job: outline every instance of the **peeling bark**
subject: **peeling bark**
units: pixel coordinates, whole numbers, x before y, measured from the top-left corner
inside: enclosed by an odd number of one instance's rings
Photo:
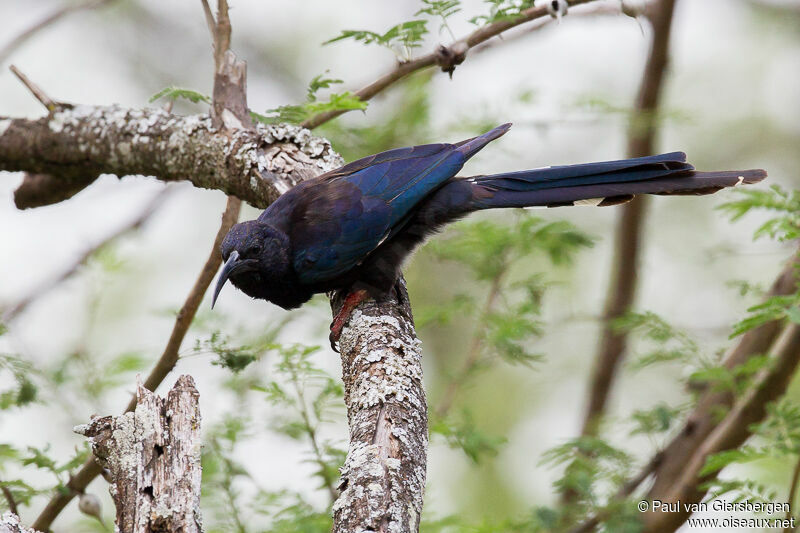
[[[369,301],[359,306],[340,336],[340,344],[350,436],[349,453],[341,471],[340,496],[334,504],[334,533],[369,531],[400,533],[418,532],[425,486],[427,439],[427,405],[422,381],[421,348],[414,331],[413,320],[404,280],[398,281],[396,293],[378,301]],[[331,304],[335,311],[341,306],[344,295],[337,295]]]
[[[266,126],[259,123],[254,129],[218,130],[207,115],[177,116],[158,109],[127,109],[117,106],[63,106],[51,115],[37,120],[0,118],[0,170],[31,172],[14,196],[18,208],[35,207],[62,200],[78,192],[93,182],[100,174],[131,175],[153,175],[164,181],[187,180],[199,187],[219,190],[247,201],[256,207],[265,207],[298,182],[340,166],[343,161],[331,148],[327,140],[314,136],[305,128],[283,124]]]
[[[89,424],[76,427],[75,431],[90,438],[92,449],[101,466],[109,471],[110,481],[109,489],[117,510],[116,530],[128,533],[198,533],[202,531],[199,502],[201,483],[201,456],[199,395],[190,376],[185,375],[180,377],[164,400],[138,384],[136,410],[115,417],[111,416],[94,418]]]

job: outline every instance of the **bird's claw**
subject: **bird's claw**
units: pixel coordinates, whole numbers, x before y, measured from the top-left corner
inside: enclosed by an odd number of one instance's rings
[[[336,327],[336,323],[335,321],[331,323],[331,331],[329,337],[330,346],[335,353],[340,353],[337,344],[341,335],[342,327]]]
[[[359,304],[367,298],[367,291],[360,289],[349,293],[345,299],[340,310],[335,316],[330,326],[330,331],[329,340],[332,348],[337,354],[339,352],[337,345],[343,329],[350,319],[353,311]]]

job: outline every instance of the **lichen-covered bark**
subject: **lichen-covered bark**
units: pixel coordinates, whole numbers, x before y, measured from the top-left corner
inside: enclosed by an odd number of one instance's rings
[[[139,384],[137,392],[138,402],[135,410],[116,417],[109,416],[95,418],[88,424],[75,428],[76,432],[89,437],[95,457],[108,472],[111,482],[109,489],[117,510],[117,530],[129,533],[198,533],[202,531],[199,504],[201,481],[201,456],[199,395],[190,376],[184,375],[179,378],[171,391],[162,399]]]
[[[208,115],[177,116],[158,109],[127,109],[117,106],[63,106],[51,115],[37,120],[0,118],[0,170],[31,172],[14,197],[18,207],[34,207],[61,200],[87,186],[101,174],[132,175],[153,175],[164,181],[187,180],[199,187],[217,189],[245,200],[258,207],[265,207],[284,192],[300,181],[340,166],[342,162],[326,140],[312,135],[307,129],[288,125],[257,125],[255,129],[217,130]]]
[[[38,533],[36,530],[28,528],[20,524],[20,521],[18,516],[9,511],[4,513],[0,519],[0,533]]]
[[[427,440],[427,406],[422,380],[420,341],[416,337],[404,280],[400,279],[395,293],[379,301],[370,301],[358,307],[340,338],[339,345],[341,353],[350,435],[349,453],[341,472],[340,495],[334,505],[334,533],[373,531],[402,533],[418,531],[425,484]],[[334,309],[341,305],[341,297],[333,300]]]

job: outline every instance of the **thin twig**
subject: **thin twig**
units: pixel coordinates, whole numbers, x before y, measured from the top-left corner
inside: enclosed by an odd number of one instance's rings
[[[363,101],[367,101],[396,82],[417,71],[440,65],[444,69],[452,69],[457,64],[463,61],[470,49],[495,37],[510,29],[530,21],[549,16],[545,6],[538,6],[523,10],[518,17],[508,20],[503,20],[491,23],[476,30],[448,47],[440,46],[430,52],[415,59],[397,64],[395,68],[364,87],[353,93]],[[312,129],[348,111],[346,110],[337,110],[318,114],[305,121],[302,126]],[[569,3],[571,7],[591,2],[596,0],[573,0]],[[453,57],[459,58],[453,63]]]
[[[212,44],[216,49],[216,22],[213,14],[209,5],[208,0],[201,0],[206,21],[212,40]]]
[[[228,4],[226,0],[218,0],[216,20],[215,31],[215,60],[217,67],[217,73],[219,69],[223,62],[225,53],[230,49],[231,33],[231,25],[228,13]]]
[[[626,481],[615,494],[614,499],[620,501],[631,495],[655,470],[662,459],[662,453],[660,452],[652,457],[644,467],[640,470],[638,474]],[[588,533],[592,531],[599,525],[601,521],[607,518],[609,510],[590,517],[582,523],[570,529],[568,533]]]
[[[144,209],[134,218],[103,238],[99,241],[85,250],[83,254],[57,276],[41,285],[22,298],[3,315],[3,322],[10,322],[26,309],[30,304],[48,292],[74,275],[92,256],[112,242],[129,233],[140,229],[145,223],[163,204],[173,189],[169,186],[156,194],[146,205]]]
[[[57,9],[39,21],[29,27],[10,40],[0,51],[0,65],[12,54],[14,50],[40,31],[48,27],[70,13],[76,12],[81,10],[97,8],[114,0],[91,0],[81,3],[73,4],[69,3]]]
[[[19,516],[17,505],[12,493],[8,487],[3,484],[0,488],[7,503],[9,511],[15,515]]]
[[[542,19],[537,23],[526,27],[517,31],[502,35],[502,39],[488,41],[476,47],[471,51],[473,54],[487,51],[494,48],[500,44],[504,45],[515,41],[525,37],[557,22],[557,20],[551,17]],[[599,4],[592,6],[580,6],[576,9],[570,6],[569,19],[600,16],[617,16],[623,14],[629,15],[620,5],[616,5]],[[515,126],[519,123],[515,121]]]
[[[43,90],[34,83],[14,65],[10,65],[9,69],[21,82],[46,109],[50,112],[54,111],[57,107],[56,102],[49,97]]]
[[[299,401],[299,406],[298,410],[303,421],[304,426],[309,438],[315,458],[315,462],[318,464],[326,488],[330,497],[330,503],[332,506],[338,497],[338,493],[335,486],[337,481],[331,478],[320,448],[317,437],[317,433],[311,422],[304,393],[298,381],[299,379],[294,368],[291,369],[292,378],[292,382]]]
[[[471,340],[468,354],[462,366],[457,375],[449,384],[437,406],[434,411],[439,418],[444,418],[451,408],[457,394],[469,374],[479,362],[484,338],[485,322],[492,310],[496,301],[500,294],[501,290],[501,284],[504,273],[504,271],[493,279],[482,310],[478,317],[482,322],[475,331]]]

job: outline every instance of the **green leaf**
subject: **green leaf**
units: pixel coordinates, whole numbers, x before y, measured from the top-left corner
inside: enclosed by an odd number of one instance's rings
[[[455,37],[448,24],[447,18],[462,10],[461,9],[459,0],[422,0],[423,6],[414,16],[427,15],[441,19],[440,34],[443,29],[447,29],[454,41]]]
[[[736,220],[755,209],[763,209],[775,212],[777,216],[763,223],[755,232],[754,239],[766,236],[781,241],[792,240],[800,237],[800,191],[786,191],[776,184],[767,189],[748,188],[734,190],[732,194],[737,195],[739,199],[726,202],[717,208],[728,213],[732,220]]]
[[[740,449],[727,450],[708,456],[704,465],[699,474],[700,477],[715,473],[734,463],[743,463],[752,461],[766,457],[766,455],[757,453],[754,449],[747,447]]]
[[[631,431],[630,435],[642,434],[651,435],[665,432],[669,430],[678,417],[684,411],[679,407],[672,407],[664,403],[660,403],[649,410],[636,410],[632,415],[632,419],[635,424],[635,428]]]
[[[254,120],[267,124],[285,122],[299,124],[316,115],[329,112],[355,110],[365,110],[369,103],[362,100],[357,96],[349,92],[331,94],[326,102],[314,100],[295,105],[287,105],[267,110],[266,114],[250,113]]]
[[[344,83],[342,79],[323,78],[324,74],[321,74],[314,77],[310,82],[307,91],[307,99],[309,102],[317,100],[316,95],[319,90],[330,88],[332,85]]]
[[[484,0],[485,3],[489,5],[490,10],[488,15],[482,15],[471,18],[469,22],[478,26],[485,25],[500,21],[508,20],[512,20],[520,15],[522,11],[534,6],[534,0]]]
[[[196,91],[187,89],[171,86],[163,89],[150,97],[149,102],[151,103],[161,98],[168,98],[172,100],[175,100],[179,98],[188,100],[195,103],[203,102],[209,104],[211,103],[211,98]]]
[[[749,316],[734,325],[730,338],[738,336],[766,323],[787,318],[790,312],[797,318],[797,308],[800,303],[800,294],[793,294],[791,295],[774,296],[761,303],[748,308]]]
[[[345,30],[338,36],[323,42],[323,45],[350,39],[360,42],[366,45],[375,44],[391,49],[396,46],[402,46],[407,50],[421,46],[424,35],[428,32],[426,20],[412,20],[395,25],[382,34],[366,30]]]
[[[465,409],[459,421],[447,420],[438,420],[431,425],[430,432],[444,436],[449,445],[453,448],[461,449],[474,463],[478,464],[486,457],[493,457],[497,455],[501,446],[506,443],[505,437],[491,436],[483,433],[478,430],[471,413]]]

